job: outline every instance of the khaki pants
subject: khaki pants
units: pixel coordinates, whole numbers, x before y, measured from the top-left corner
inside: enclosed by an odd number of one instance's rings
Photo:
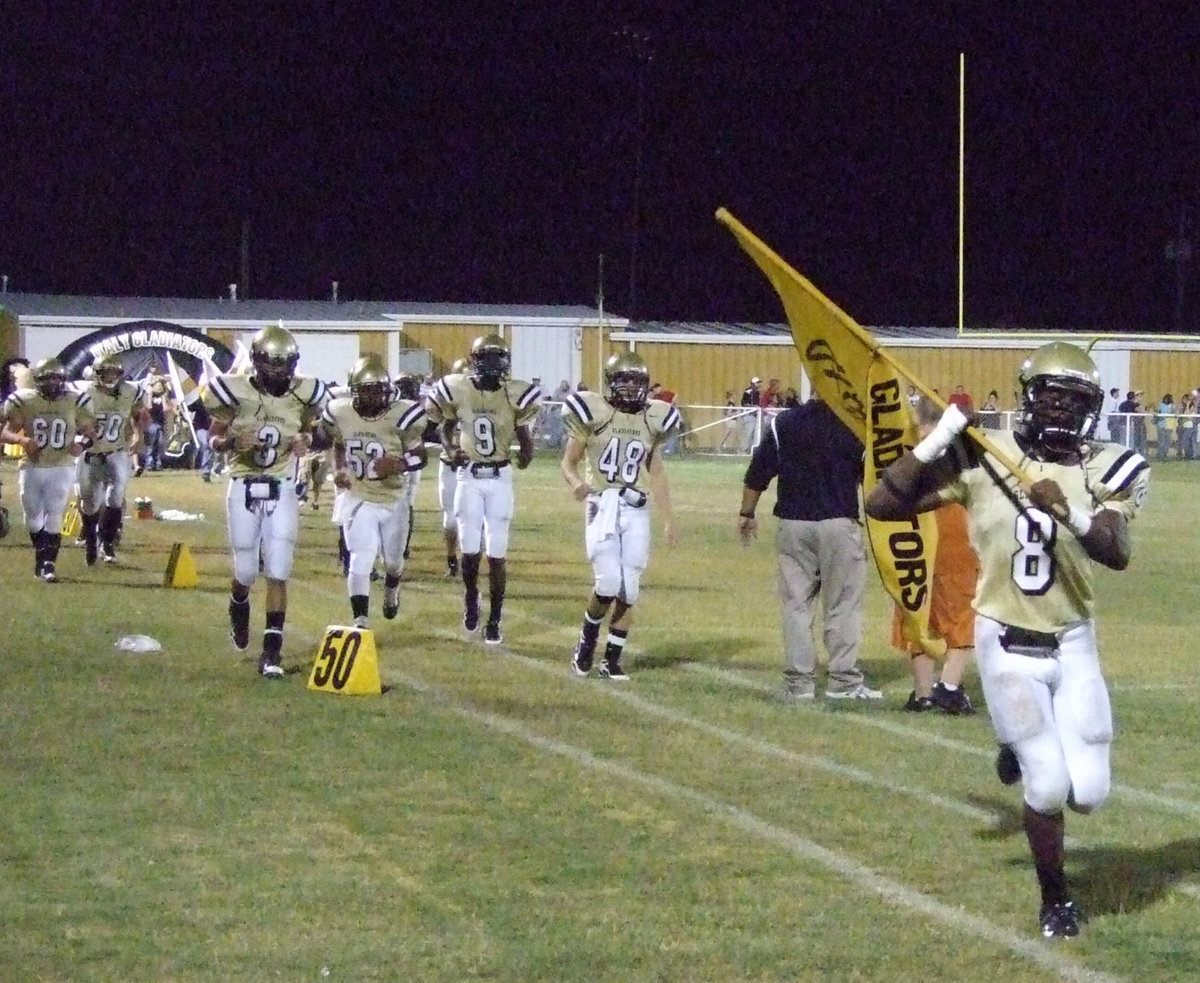
[[[818,596],[821,604],[824,646],[829,657],[828,670],[829,689],[849,690],[864,680],[857,663],[862,636],[866,559],[861,525],[853,519],[840,518],[818,521],[780,520],[776,538],[785,658],[784,676],[787,687],[794,692],[812,691],[818,660],[813,630]]]

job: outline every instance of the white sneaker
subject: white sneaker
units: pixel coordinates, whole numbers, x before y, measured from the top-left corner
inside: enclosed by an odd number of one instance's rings
[[[869,688],[864,683],[860,683],[848,690],[827,690],[826,695],[827,699],[850,700],[880,700],[884,697],[882,691]]]
[[[354,626],[359,629],[366,630],[370,629],[369,619],[365,616],[357,616],[354,620]]]

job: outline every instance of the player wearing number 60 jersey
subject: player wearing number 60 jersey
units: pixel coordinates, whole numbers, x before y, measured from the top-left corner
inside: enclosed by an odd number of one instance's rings
[[[974,599],[976,651],[985,698],[1001,747],[996,769],[1003,783],[1024,783],[1024,824],[1041,892],[1040,929],[1049,939],[1078,935],[1080,914],[1068,896],[1064,868],[1064,805],[1085,814],[1102,805],[1110,789],[1111,708],[1099,660],[1093,616],[1094,565],[1125,570],[1131,555],[1129,524],[1146,500],[1150,472],[1143,456],[1119,446],[1091,442],[1104,399],[1098,370],[1088,354],[1066,343],[1052,343],[1034,351],[1021,367],[1022,408],[1014,433],[991,435],[995,451],[1018,463],[1027,481],[1020,483],[992,453],[958,454],[967,420],[955,406],[948,407],[935,429],[910,452],[885,469],[866,500],[866,514],[879,519],[904,519],[948,500],[960,502],[967,509],[969,534],[982,568]]]
[[[604,615],[612,608],[607,642],[599,673],[604,679],[627,680],[620,660],[632,619],[632,609],[639,595],[640,579],[649,559],[650,527],[647,492],[653,493],[656,507],[663,513],[668,544],[674,541],[672,506],[659,447],[680,423],[679,411],[669,403],[649,399],[650,377],[645,363],[634,353],[612,355],[605,364],[605,395],[585,391],[567,395],[562,411],[569,437],[560,468],[577,501],[586,501],[585,545],[594,573],[594,589],[588,603],[579,640],[572,661],[574,672],[585,677],[590,671]],[[585,475],[579,475],[579,463],[585,462]]]
[[[458,476],[454,502],[464,585],[464,629],[473,633],[479,625],[478,577],[484,548],[488,557],[490,611],[483,635],[487,644],[501,644],[501,618],[506,589],[506,555],[514,502],[510,447],[515,436],[519,446],[514,465],[523,470],[532,460],[533,444],[530,425],[537,415],[542,394],[537,385],[509,378],[511,355],[504,339],[493,334],[474,340],[468,360],[468,372],[449,374],[437,382],[427,398],[426,408],[431,420],[441,425],[444,447],[456,442],[452,455]]]
[[[36,576],[49,583],[57,582],[56,563],[61,543],[62,523],[74,479],[75,458],[86,450],[94,437],[94,414],[89,396],[68,389],[65,369],[56,358],[44,358],[32,368],[33,388],[18,389],[9,396],[0,410],[0,442],[18,444],[25,450],[19,473],[20,496],[25,522],[34,548]]]
[[[323,408],[327,390],[321,381],[294,375],[300,352],[292,335],[282,327],[271,326],[256,333],[251,345],[251,373],[219,375],[211,383],[203,401],[212,418],[209,447],[228,456],[230,480],[226,498],[227,526],[233,557],[233,574],[229,607],[232,640],[239,651],[248,648],[250,611],[249,592],[258,575],[260,555],[266,580],[266,623],[258,672],[266,678],[282,678],[281,651],[287,600],[287,590],[298,532],[298,500],[294,486],[296,459],[309,449],[308,433]]]
[[[388,371],[378,358],[369,356],[358,360],[349,376],[350,397],[331,400],[324,409],[320,426],[334,447],[337,469],[333,480],[346,496],[339,506],[343,519],[341,524],[349,558],[347,585],[355,625],[368,627],[370,575],[377,556],[382,553],[385,569],[384,617],[393,620],[399,609],[399,590],[410,521],[408,485],[427,461],[423,439],[426,417],[422,403],[414,399],[396,398]]]

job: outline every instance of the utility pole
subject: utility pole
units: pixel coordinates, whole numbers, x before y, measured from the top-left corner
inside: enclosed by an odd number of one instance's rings
[[[1187,205],[1180,207],[1178,230],[1176,237],[1167,243],[1164,252],[1166,260],[1175,264],[1175,298],[1174,327],[1176,333],[1185,333],[1187,268],[1192,258],[1191,244],[1186,234],[1186,221]]]
[[[614,33],[623,48],[634,60],[635,92],[634,172],[631,199],[631,235],[629,275],[628,316],[634,318],[637,308],[638,266],[641,229],[641,210],[645,133],[645,92],[647,67],[654,60],[653,40],[650,33],[630,25],[624,25]]]

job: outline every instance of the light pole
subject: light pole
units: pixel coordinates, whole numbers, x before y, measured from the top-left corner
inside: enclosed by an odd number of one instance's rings
[[[1186,235],[1186,206],[1182,206],[1180,210],[1178,231],[1176,238],[1167,243],[1164,252],[1166,260],[1175,264],[1176,271],[1175,326],[1176,333],[1184,333],[1184,324],[1186,305],[1186,289],[1187,267],[1192,257],[1192,249],[1190,241]]]

